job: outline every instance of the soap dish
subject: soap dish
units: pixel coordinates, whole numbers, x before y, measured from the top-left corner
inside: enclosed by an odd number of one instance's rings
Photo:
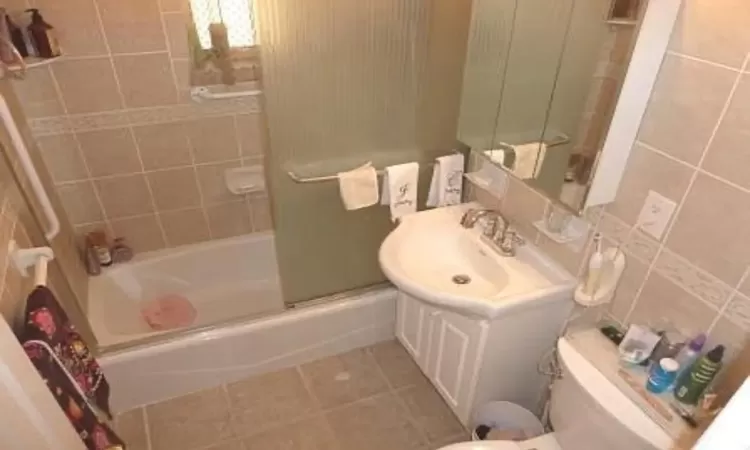
[[[227,169],[225,173],[225,179],[226,185],[229,191],[236,195],[242,195],[250,193],[264,191],[265,189],[265,179],[262,165],[250,166]]]

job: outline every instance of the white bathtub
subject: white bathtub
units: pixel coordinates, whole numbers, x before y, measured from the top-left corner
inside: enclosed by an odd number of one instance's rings
[[[142,254],[131,262],[108,269],[101,276],[90,278],[88,316],[101,348],[125,345],[169,332],[152,330],[140,314],[141,303],[166,294],[180,294],[189,300],[197,312],[196,321],[188,328],[198,328],[223,322],[283,312],[284,306],[279,283],[273,232],[249,235]]]
[[[115,411],[122,411],[215,386],[266,371],[279,369],[394,338],[396,290],[392,288],[371,289],[320,300],[295,309],[285,310],[278,279],[273,233],[259,233],[251,235],[143,254],[131,262],[108,270],[102,276],[90,278],[89,319],[100,346],[106,353],[100,360],[112,386],[112,404]],[[196,322],[188,329],[169,335],[151,330],[140,314],[139,302],[168,293],[178,293],[188,298],[198,312]]]
[[[112,406],[116,413],[241,379],[255,374],[282,369],[394,338],[397,290],[391,287],[371,290],[337,300],[326,301],[238,324],[203,331],[169,341],[153,344],[105,355],[100,361],[112,387]]]

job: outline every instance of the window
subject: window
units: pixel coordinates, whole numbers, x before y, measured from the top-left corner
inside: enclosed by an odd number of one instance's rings
[[[202,49],[208,50],[212,49],[209,27],[211,23],[224,23],[227,28],[229,44],[231,48],[245,48],[255,46],[256,42],[255,20],[251,0],[190,0],[193,18]]]

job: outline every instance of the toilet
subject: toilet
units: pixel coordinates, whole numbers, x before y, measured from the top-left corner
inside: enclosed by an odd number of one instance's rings
[[[444,447],[440,450],[670,450],[674,442],[669,434],[602,374],[592,362],[576,349],[568,338],[562,338],[558,340],[558,355],[562,371],[562,378],[555,381],[552,388],[550,408],[550,420],[555,432],[521,442],[503,441],[484,441],[459,443]],[[617,357],[606,353],[614,346],[595,331],[584,338],[599,345],[604,356],[596,361],[597,365],[606,364],[616,371]]]

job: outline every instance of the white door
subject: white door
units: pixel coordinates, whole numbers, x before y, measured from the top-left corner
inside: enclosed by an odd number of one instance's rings
[[[429,375],[427,367],[430,335],[430,314],[432,308],[420,301],[400,292],[398,299],[397,324],[396,336],[424,372]]]
[[[484,350],[488,326],[487,322],[482,320],[475,320],[447,311],[440,311],[434,315],[433,336],[433,344],[430,353],[430,358],[433,382],[441,394],[465,425],[468,421],[470,414],[480,366],[480,358]]]

